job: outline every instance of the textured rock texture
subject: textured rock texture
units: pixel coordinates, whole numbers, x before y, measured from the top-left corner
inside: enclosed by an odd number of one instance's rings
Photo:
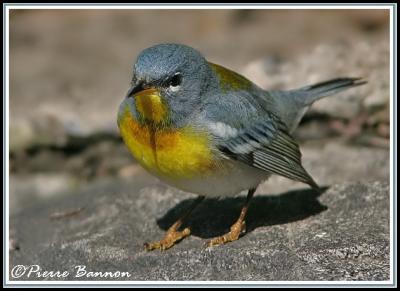
[[[389,105],[390,95],[389,56],[389,42],[366,42],[326,44],[317,46],[309,53],[290,61],[274,60],[272,56],[250,63],[243,72],[252,80],[265,89],[292,89],[341,76],[360,77],[368,81],[367,85],[343,92],[336,96],[318,101],[311,108],[311,112],[323,114],[339,118],[352,119],[363,111],[373,112]]]
[[[209,249],[204,246],[206,239],[226,232],[238,214],[245,198],[241,197],[217,200],[213,199],[207,200],[195,211],[187,223],[192,229],[192,236],[184,240],[173,248],[164,252],[145,252],[143,242],[160,238],[167,227],[187,208],[194,197],[163,186],[133,187],[119,183],[107,187],[103,186],[63,197],[59,197],[31,206],[12,219],[11,227],[14,242],[18,245],[18,250],[11,251],[11,266],[38,264],[44,270],[59,270],[71,272],[65,280],[76,280],[89,278],[75,278],[75,266],[85,265],[88,271],[129,272],[131,280],[389,280],[389,184],[384,182],[334,184],[321,195],[305,188],[275,195],[260,193],[254,199],[247,221],[247,234],[234,243]],[[71,212],[64,216],[61,211]]]
[[[184,11],[134,10],[37,10],[32,11],[14,11],[10,17],[10,126],[13,133],[10,138],[11,150],[24,149],[34,145],[64,145],[70,136],[84,137],[92,134],[116,132],[116,108],[128,90],[132,64],[137,54],[146,47],[163,42],[179,42],[198,48],[209,60],[241,72],[266,89],[287,89],[343,75],[366,77],[370,85],[344,94],[331,104],[323,103],[314,108],[350,118],[360,111],[360,103],[379,104],[387,100],[389,49],[388,11],[380,10],[350,10],[334,11],[324,10],[188,10]],[[246,66],[251,62],[258,59],[255,66]]]
[[[390,168],[389,39],[388,12],[382,10],[184,10],[68,10],[18,10],[10,14],[10,105],[10,270],[19,265],[40,265],[42,271],[68,271],[64,280],[109,280],[113,278],[76,277],[76,266],[84,265],[89,272],[127,272],[129,277],[114,278],[119,280],[362,280],[389,280],[390,210],[389,184]],[[246,222],[248,231],[240,240],[221,247],[205,248],[206,239],[225,233],[237,217],[245,198],[243,194],[235,198],[206,200],[193,214],[186,224],[192,227],[192,235],[168,251],[145,252],[142,243],[160,239],[166,230],[186,209],[195,196],[168,187],[146,173],[135,163],[118,135],[115,122],[118,105],[129,87],[132,61],[143,48],[162,42],[183,42],[198,49],[210,60],[240,72],[265,89],[291,89],[338,76],[365,77],[367,84],[315,103],[294,136],[300,143],[305,168],[325,190],[320,196],[302,184],[274,176],[258,188]],[[27,272],[17,280],[61,280],[61,278],[28,277]]]

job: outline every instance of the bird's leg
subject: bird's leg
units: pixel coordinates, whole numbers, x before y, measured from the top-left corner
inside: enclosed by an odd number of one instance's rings
[[[245,232],[246,229],[245,218],[247,212],[250,204],[250,202],[256,190],[256,188],[254,188],[249,190],[247,195],[246,202],[241,211],[240,215],[238,219],[231,227],[229,232],[221,236],[212,239],[207,243],[208,247],[216,246],[237,240],[242,232]]]
[[[190,230],[188,227],[182,230],[183,231],[178,231],[178,230],[186,219],[197,206],[201,202],[204,200],[205,196],[199,196],[192,204],[186,214],[176,221],[167,231],[163,239],[159,241],[150,243],[144,243],[145,248],[149,251],[157,249],[164,250],[168,249],[175,245],[178,242],[184,238],[190,235]]]

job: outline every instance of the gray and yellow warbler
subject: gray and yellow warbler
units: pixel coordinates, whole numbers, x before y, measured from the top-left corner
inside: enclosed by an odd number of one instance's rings
[[[219,65],[208,62],[199,52],[188,46],[177,44],[161,44],[146,49],[139,54],[134,65],[133,72],[132,85],[120,107],[118,115],[118,124],[122,138],[137,161],[149,172],[169,184],[183,190],[199,195],[187,213],[169,228],[164,238],[159,241],[145,244],[147,250],[170,248],[177,242],[190,234],[190,228],[180,229],[184,220],[196,206],[207,196],[233,196],[244,190],[248,190],[247,200],[237,220],[232,226],[229,232],[208,242],[209,246],[222,244],[236,240],[245,228],[245,217],[252,197],[258,185],[274,174],[305,183],[318,190],[317,184],[302,166],[299,146],[291,135],[307,110],[316,100],[365,83],[360,78],[339,78],[288,91],[265,91],[244,77]]]

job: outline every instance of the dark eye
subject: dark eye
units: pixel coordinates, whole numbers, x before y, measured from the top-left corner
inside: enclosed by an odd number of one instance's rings
[[[182,82],[182,77],[180,73],[176,73],[169,81],[169,86],[174,87],[180,86]]]

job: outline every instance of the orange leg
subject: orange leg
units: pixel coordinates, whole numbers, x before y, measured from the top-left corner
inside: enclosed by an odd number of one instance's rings
[[[199,196],[193,203],[186,214],[173,224],[167,231],[163,239],[159,241],[150,243],[144,243],[145,248],[149,251],[157,249],[164,250],[168,249],[175,245],[178,242],[184,238],[190,235],[190,229],[186,228],[181,231],[178,230],[186,219],[197,206],[204,200],[205,196]]]
[[[256,190],[256,188],[252,189],[250,189],[247,196],[246,203],[242,209],[240,215],[238,219],[231,227],[229,232],[221,236],[212,239],[207,243],[208,247],[216,246],[237,240],[242,232],[245,232],[246,228],[245,219],[250,203],[251,200]]]

